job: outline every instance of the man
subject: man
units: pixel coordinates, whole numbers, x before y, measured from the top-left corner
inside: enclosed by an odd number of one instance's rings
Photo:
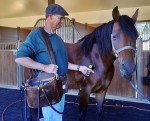
[[[43,71],[49,73],[58,73],[59,76],[63,76],[66,75],[67,71],[67,69],[73,70],[80,71],[84,74],[88,71],[90,72],[94,72],[93,71],[85,66],[81,66],[69,63],[68,60],[65,47],[64,48],[64,44],[62,40],[56,33],[56,29],[60,28],[61,26],[64,22],[65,18],[68,14],[60,5],[56,4],[50,4],[46,9],[46,24],[44,28],[45,31],[47,32],[51,42],[56,62],[56,65],[52,64],[51,63],[49,59],[45,44],[41,33],[39,29],[32,31],[28,36],[25,41],[19,49],[17,53],[17,57],[15,61],[15,62],[24,66],[28,68],[30,68]],[[44,119],[44,121],[62,121],[62,115],[56,112],[48,106],[49,107],[42,107],[42,111]],[[54,106],[57,110],[62,111],[64,110],[64,106],[65,96],[64,94],[60,102],[54,105]]]

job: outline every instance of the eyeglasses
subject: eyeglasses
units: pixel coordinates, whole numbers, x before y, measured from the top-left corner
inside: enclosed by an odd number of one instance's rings
[[[58,20],[63,21],[65,20],[65,17],[63,16],[53,15],[56,17],[57,17]]]

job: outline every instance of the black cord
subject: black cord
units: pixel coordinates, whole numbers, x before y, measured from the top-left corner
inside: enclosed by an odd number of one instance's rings
[[[44,95],[50,107],[56,112],[60,114],[63,114],[63,112],[61,112],[54,108],[52,104],[51,103],[48,98],[45,90],[43,88]]]
[[[44,93],[44,95],[50,107],[56,112],[60,114],[65,114],[69,112],[71,110],[73,109],[71,108],[64,112],[65,111],[61,112],[54,108],[52,104],[50,102],[47,95],[45,90],[43,91]],[[74,103],[73,101],[74,106],[76,104],[79,96],[79,93],[76,99]]]

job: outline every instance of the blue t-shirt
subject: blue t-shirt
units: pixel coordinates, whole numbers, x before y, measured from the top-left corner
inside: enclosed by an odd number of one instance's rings
[[[29,57],[36,61],[37,62],[44,64],[49,64],[51,63],[49,57],[47,50],[47,48],[45,44],[44,39],[40,30],[39,29],[35,29],[37,30],[34,30],[28,35],[26,39],[23,43],[19,49],[17,53],[17,58],[25,57]],[[55,58],[56,64],[58,67],[58,74],[59,76],[63,76],[67,73],[68,65],[68,60],[66,51],[63,40],[56,34],[48,34],[48,35],[50,39],[51,43]]]

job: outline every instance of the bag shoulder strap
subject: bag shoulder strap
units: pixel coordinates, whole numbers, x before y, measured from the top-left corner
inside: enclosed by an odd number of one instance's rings
[[[52,64],[56,64],[55,58],[52,47],[50,39],[48,36],[48,35],[44,29],[42,28],[40,28],[40,30],[43,36],[45,44],[47,48],[49,56],[49,58]]]

